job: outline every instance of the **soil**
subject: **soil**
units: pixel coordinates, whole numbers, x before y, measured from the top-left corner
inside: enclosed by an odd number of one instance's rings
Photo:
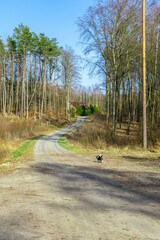
[[[141,164],[126,158],[110,158],[105,155],[103,163],[97,163],[95,156],[80,155],[65,150],[58,145],[58,138],[68,131],[78,126],[83,123],[83,118],[80,118],[77,123],[65,129],[43,137],[35,143],[34,154],[34,158],[27,162],[17,164],[16,169],[0,177],[0,186],[1,190],[0,199],[0,240],[31,240],[35,239],[39,240],[118,240],[160,240],[160,168],[156,167],[151,164]]]

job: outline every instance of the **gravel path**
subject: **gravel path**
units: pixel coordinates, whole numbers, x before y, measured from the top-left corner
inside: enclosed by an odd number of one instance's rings
[[[36,142],[34,152],[36,157],[28,163],[19,165],[16,170],[9,174],[0,178],[0,240],[31,240],[35,239],[39,240],[118,240],[160,240],[160,176],[159,172],[151,168],[144,168],[124,159],[123,162],[118,159],[112,160],[105,156],[104,163],[98,164],[95,159],[89,156],[80,156],[65,150],[58,145],[58,138],[68,131],[78,126],[83,123],[83,118],[79,118],[76,124],[55,133],[45,136]]]

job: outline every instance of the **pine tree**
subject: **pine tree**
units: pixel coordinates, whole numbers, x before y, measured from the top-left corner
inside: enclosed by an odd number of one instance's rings
[[[13,35],[16,40],[18,49],[18,51],[22,54],[23,58],[23,70],[22,85],[21,102],[21,108],[20,117],[25,116],[25,86],[26,68],[26,56],[29,46],[30,48],[32,34],[27,26],[25,26],[22,24],[21,24],[18,26],[19,27],[14,29],[14,35]]]
[[[10,58],[11,63],[10,78],[10,86],[9,99],[9,103],[8,112],[11,113],[13,112],[13,96],[14,98],[13,93],[13,85],[14,69],[14,62],[16,50],[16,42],[12,37],[8,37],[7,42],[8,51]]]

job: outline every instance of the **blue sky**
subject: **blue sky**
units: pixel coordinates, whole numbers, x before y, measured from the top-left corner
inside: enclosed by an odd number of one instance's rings
[[[76,24],[77,18],[82,16],[86,11],[89,6],[94,4],[96,0],[8,0],[4,1],[0,0],[0,7],[1,11],[0,18],[1,25],[0,30],[0,35],[3,39],[7,39],[8,35],[12,35],[13,29],[21,23],[28,26],[32,32],[39,34],[41,32],[50,38],[55,37],[59,43],[59,46],[65,47],[65,45],[71,46],[74,50],[76,54],[81,55],[82,51],[82,47],[78,43],[79,39],[79,35]],[[82,83],[85,87],[93,84],[97,82],[96,77],[91,79],[88,75],[86,69],[82,73]]]

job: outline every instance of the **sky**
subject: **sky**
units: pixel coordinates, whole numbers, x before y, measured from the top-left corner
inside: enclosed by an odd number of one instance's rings
[[[95,0],[7,0],[3,1],[1,0],[0,3],[1,14],[0,15],[0,21],[1,25],[0,30],[0,35],[4,41],[8,36],[13,34],[13,29],[21,23],[24,25],[29,27],[31,32],[35,32],[36,34],[43,33],[50,38],[56,38],[59,43],[59,46],[65,47],[66,45],[70,46],[74,50],[76,55],[82,55],[82,45],[78,44],[79,40],[79,34],[76,22],[79,17],[83,16],[89,6],[94,5]],[[90,78],[88,75],[88,71],[86,69],[82,71],[82,77],[81,84],[84,86],[90,86],[98,81],[98,77]]]

